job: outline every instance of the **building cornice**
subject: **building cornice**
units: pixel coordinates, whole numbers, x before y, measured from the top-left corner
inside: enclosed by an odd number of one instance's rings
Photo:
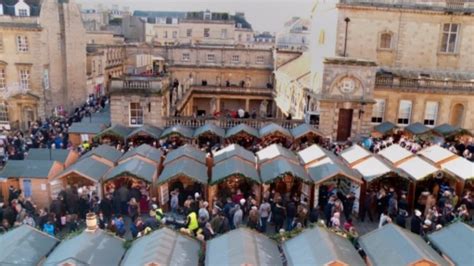
[[[335,6],[340,9],[351,9],[358,10],[375,11],[373,10],[379,11],[402,12],[418,14],[435,15],[435,14],[440,15],[465,16],[474,16],[474,9],[471,8],[467,9],[452,9],[440,7],[436,9],[432,7],[422,6],[407,6],[384,4],[374,3],[370,4],[354,3],[340,3]]]

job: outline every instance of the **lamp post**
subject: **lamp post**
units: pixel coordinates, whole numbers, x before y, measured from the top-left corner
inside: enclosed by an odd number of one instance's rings
[[[347,42],[348,36],[348,27],[350,20],[347,16],[344,20],[346,24],[345,29],[344,47],[343,53],[343,57],[346,57]]]

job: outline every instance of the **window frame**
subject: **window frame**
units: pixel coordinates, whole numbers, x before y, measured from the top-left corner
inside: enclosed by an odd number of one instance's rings
[[[440,53],[449,54],[456,54],[458,50],[458,46],[460,35],[459,37],[460,33],[461,24],[459,23],[443,23],[441,26],[441,41],[439,51]],[[451,52],[450,45],[450,39],[453,37],[451,36],[455,36],[454,44]],[[453,25],[457,26],[456,30],[454,33],[452,30]],[[449,24],[449,29],[445,31],[445,27]],[[446,35],[446,40],[445,38]]]
[[[188,28],[186,31],[186,36],[188,37],[192,37],[192,28]]]
[[[18,16],[21,17],[27,17],[29,16],[29,12],[28,9],[23,8],[19,8],[21,9],[18,9]]]
[[[394,34],[390,32],[381,32],[379,36],[379,43],[378,48],[381,50],[392,50],[393,48],[393,38]],[[385,36],[389,36],[390,39],[388,45],[389,43],[388,47],[384,47],[383,44],[384,44],[384,40],[383,37]]]
[[[0,90],[2,90],[6,89],[6,69],[4,65],[0,65]]]
[[[181,61],[185,62],[189,62],[190,60],[190,54],[188,53],[183,53],[182,56]]]
[[[379,124],[384,122],[384,119],[386,107],[386,100],[384,99],[374,99],[376,102],[373,106],[371,117],[371,123],[374,124]],[[379,104],[380,105],[382,106],[381,110],[376,109],[376,108]]]
[[[45,90],[49,90],[50,88],[49,70],[48,68],[44,68],[43,73],[43,86]]]
[[[29,51],[29,49],[28,36],[24,35],[18,35],[17,34],[16,39],[17,52],[22,53],[28,53]]]
[[[8,106],[6,102],[0,102],[0,124],[9,123],[8,108]]]
[[[235,64],[239,64],[240,62],[240,55],[232,55],[231,62]]]
[[[260,55],[258,56],[256,56],[256,64],[264,64],[265,62],[265,57]]]
[[[399,101],[398,109],[397,114],[397,125],[404,126],[406,126],[410,124],[411,122],[412,113],[413,109],[413,101],[411,100],[406,100],[404,99]],[[407,113],[403,110],[402,109],[402,104],[403,102],[408,103],[410,104],[408,113]],[[403,114],[407,114],[407,117],[402,117],[401,113],[404,112]]]
[[[204,28],[203,31],[203,37],[206,38],[210,38],[210,28]]]
[[[129,126],[134,127],[138,127],[143,126],[144,122],[144,109],[140,102],[130,102],[129,105]],[[132,106],[132,105],[138,105],[133,107]],[[135,119],[135,122],[133,122],[133,119]],[[141,119],[141,124],[140,121],[140,117]],[[136,112],[135,113],[135,114],[132,113]]]
[[[208,55],[207,53],[206,60],[208,62],[216,62],[216,59],[215,54],[211,53],[209,53]],[[212,58],[212,59],[209,58],[213,57]]]
[[[22,67],[18,69],[19,85],[22,90],[28,90],[31,88],[29,87],[30,83],[31,73],[30,68]]]
[[[428,101],[425,103],[425,107],[423,120],[423,124],[428,127],[434,127],[436,124],[438,116],[439,110],[439,102],[435,101]],[[434,112],[432,113],[427,112],[433,110],[428,110],[430,104],[435,104]]]

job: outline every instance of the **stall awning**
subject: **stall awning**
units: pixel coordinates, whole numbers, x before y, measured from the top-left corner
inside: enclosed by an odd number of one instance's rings
[[[459,130],[459,128],[445,123],[446,124],[442,124],[434,128],[433,127],[433,131],[439,134],[444,136],[448,136],[452,134],[457,133]]]
[[[203,164],[191,159],[187,158],[180,158],[168,164],[166,164],[163,171],[159,177],[158,182],[159,184],[166,182],[175,177],[185,176],[199,183],[204,184],[208,184],[208,177],[207,170],[208,172],[207,166]]]
[[[445,163],[441,164],[441,168],[451,174],[464,180],[474,179],[474,163],[469,161],[466,159],[462,157],[457,157],[457,158],[449,161]]]
[[[359,174],[355,171],[346,166],[340,159],[330,153],[325,151],[325,157],[315,163],[310,165],[307,169],[309,175],[314,182],[318,184],[338,175],[344,176],[352,180],[357,183],[362,183],[362,181]]]
[[[419,236],[392,223],[390,223],[382,227],[364,235],[359,238],[359,243],[361,247],[367,255],[372,265],[412,265],[418,262],[427,261],[439,265],[450,265]]]
[[[206,164],[206,153],[189,144],[186,144],[174,150],[171,150],[166,156],[166,158],[164,162],[165,165],[179,158],[185,157],[193,159],[203,164]]]
[[[263,183],[271,183],[276,179],[282,177],[287,174],[300,179],[305,182],[310,182],[311,180],[302,166],[287,159],[282,157],[280,157],[264,163],[260,165],[260,176]]]
[[[259,138],[259,133],[255,128],[251,127],[246,124],[240,124],[238,125],[233,127],[227,130],[225,137],[228,138],[241,133],[241,132],[245,132],[247,134],[256,138]]]
[[[57,176],[60,178],[65,176],[71,173],[75,173],[86,178],[90,179],[91,181],[98,182],[102,179],[104,175],[108,172],[111,167],[90,157],[79,160],[75,163],[66,169],[60,174]]]
[[[180,125],[174,125],[176,126],[169,127],[165,129],[162,133],[160,138],[166,138],[170,136],[171,135],[178,135],[185,138],[190,139],[193,137],[193,129]]]
[[[148,265],[151,263],[158,265],[184,265],[197,266],[199,263],[200,242],[190,237],[181,234],[174,230],[164,227],[150,234],[137,239],[133,243],[133,244],[127,251],[121,265]]]
[[[214,164],[216,164],[224,160],[235,157],[238,157],[247,161],[255,164],[257,160],[255,155],[250,151],[237,144],[232,144],[220,150],[219,150],[214,153],[213,158]]]
[[[386,121],[374,127],[374,131],[378,132],[382,134],[386,134],[391,131],[397,127],[396,125],[388,121]]]
[[[273,123],[270,123],[264,126],[265,127],[260,128],[259,133],[260,138],[263,138],[270,135],[277,133],[279,133],[286,136],[291,139],[293,138],[293,136],[288,129],[284,128],[281,126],[277,124]]]
[[[202,134],[209,133],[213,134],[221,138],[224,138],[225,136],[225,130],[212,123],[208,123],[198,128],[194,131],[194,138],[200,137]]]
[[[110,180],[120,176],[125,176],[123,175],[132,176],[144,180],[148,182],[153,182],[153,178],[157,172],[157,168],[156,166],[141,159],[137,158],[133,158],[125,162],[119,164],[115,167],[109,172],[108,172],[104,178],[104,181]]]
[[[347,163],[352,164],[360,160],[368,157],[371,155],[370,152],[358,145],[354,145],[349,148],[342,151],[340,155]]]
[[[231,231],[207,241],[206,246],[205,266],[220,266],[243,265],[266,265],[279,266],[283,265],[277,243],[266,236],[250,229],[240,228]]]
[[[284,157],[294,162],[294,163],[298,163],[299,161],[297,155],[291,151],[285,148],[279,144],[273,144],[261,150],[256,153],[258,160],[259,164],[269,160],[279,157]]]
[[[447,256],[451,261],[460,266],[470,266],[474,264],[473,251],[474,253],[474,229],[464,223],[459,221],[444,228],[439,231],[435,231],[427,236],[432,245],[439,249],[443,255]]]
[[[294,139],[297,139],[305,136],[311,133],[315,135],[317,135],[323,137],[324,135],[323,133],[319,131],[313,126],[309,124],[305,123],[291,129],[291,134],[293,135]]]
[[[101,137],[110,135],[113,136],[120,138],[124,140],[132,131],[132,129],[118,124],[108,128],[96,135],[96,138],[100,138]]]
[[[393,164],[395,164],[400,161],[412,156],[414,156],[414,154],[406,149],[397,144],[394,144],[380,151],[379,152],[378,154],[389,161]]]
[[[77,123],[72,123],[70,127],[68,129],[68,133],[73,134],[98,134],[107,128],[106,127],[103,123],[93,123],[79,122]]]
[[[142,144],[140,146],[130,150],[123,155],[120,159],[119,161],[123,161],[127,159],[138,155],[139,156],[150,159],[152,161],[158,164],[160,164],[162,155],[161,151],[147,144]]]
[[[33,148],[28,150],[27,155],[25,159],[30,160],[49,160],[56,161],[60,162],[64,164],[72,151],[65,149],[59,149],[61,148],[55,149],[37,148]]]
[[[370,182],[391,172],[391,169],[384,163],[380,160],[375,157],[371,156],[365,160],[353,166],[353,169],[357,170],[363,177],[367,182]]]
[[[220,162],[214,165],[212,172],[211,184],[215,184],[220,182],[229,177],[237,175],[250,179],[255,182],[261,183],[261,181],[256,168],[255,164],[252,164],[237,157],[233,157]]]
[[[402,170],[408,174],[411,178],[417,181],[424,179],[424,178],[437,172],[438,170],[437,168],[426,161],[418,157],[414,157],[398,165],[398,168]]]
[[[282,246],[285,256],[288,262],[288,266],[306,265],[321,266],[332,265],[332,263],[340,263],[337,265],[350,265],[365,266],[365,263],[357,251],[349,240],[332,232],[325,228],[315,226],[314,228],[305,230],[296,236],[284,242]]]
[[[162,133],[162,129],[160,129],[160,128],[148,125],[144,125],[135,129],[129,134],[128,133],[127,139],[129,139],[136,136],[146,136],[150,137],[154,139],[159,139]]]
[[[433,145],[431,146],[426,148],[418,152],[419,155],[421,155],[427,159],[434,163],[438,163],[447,159],[456,157],[456,155],[447,149],[441,147],[441,146],[437,145]]]
[[[431,130],[430,128],[421,123],[418,122],[416,123],[411,124],[404,128],[404,130],[414,135],[419,135],[427,133]]]
[[[9,160],[4,167],[0,173],[0,177],[7,178],[35,178],[44,179],[48,178],[50,172],[55,162],[56,161],[36,160]]]
[[[27,225],[22,225],[0,235],[0,265],[39,265],[42,260],[46,257],[57,244],[59,240],[47,234]]]
[[[103,158],[114,163],[116,163],[122,155],[122,152],[119,151],[113,147],[112,146],[103,144],[96,148],[94,148],[82,156],[81,155],[81,159],[83,158],[87,158],[93,155]]]
[[[322,148],[314,144],[309,147],[305,149],[298,152],[298,156],[299,156],[301,162],[305,165],[316,160],[320,159],[326,155],[326,154]]]

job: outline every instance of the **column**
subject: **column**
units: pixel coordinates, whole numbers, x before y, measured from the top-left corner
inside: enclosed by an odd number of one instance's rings
[[[245,111],[249,112],[250,110],[249,111],[250,107],[250,100],[251,99],[247,98],[245,100]]]
[[[221,99],[222,98],[218,97],[216,99],[216,111],[218,114],[221,110]]]

